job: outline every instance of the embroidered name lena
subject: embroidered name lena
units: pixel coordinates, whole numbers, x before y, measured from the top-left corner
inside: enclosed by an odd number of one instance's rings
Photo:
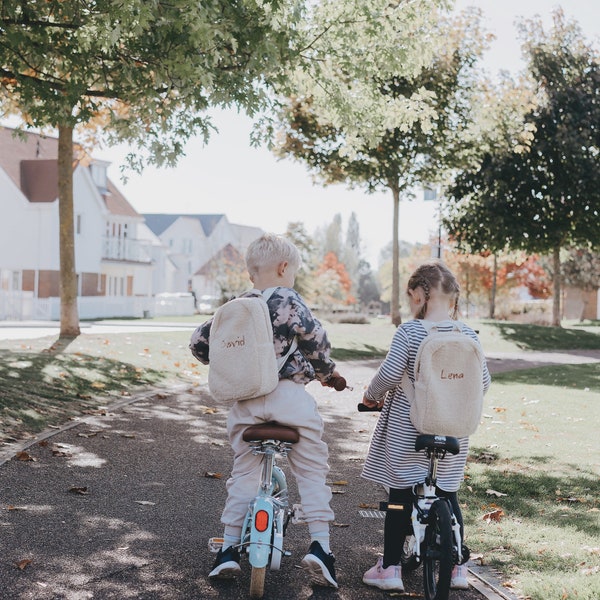
[[[457,373],[446,373],[442,368],[440,379],[448,379],[453,380],[458,379],[462,379],[464,378],[464,374],[463,372]]]

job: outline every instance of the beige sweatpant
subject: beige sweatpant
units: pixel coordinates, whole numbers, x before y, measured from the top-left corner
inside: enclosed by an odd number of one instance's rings
[[[327,445],[322,441],[323,421],[317,409],[316,401],[305,389],[304,385],[286,379],[280,381],[277,388],[267,396],[235,403],[228,413],[227,426],[229,439],[234,452],[234,463],[231,475],[227,482],[228,495],[222,515],[221,520],[227,526],[241,527],[250,501],[256,496],[260,480],[262,455],[253,455],[248,443],[241,438],[245,428],[254,424],[273,421],[296,428],[301,436],[299,442],[293,445],[287,456],[290,469],[296,480],[305,517],[308,523],[333,521],[334,513],[330,507],[331,489],[325,482],[329,470]]]

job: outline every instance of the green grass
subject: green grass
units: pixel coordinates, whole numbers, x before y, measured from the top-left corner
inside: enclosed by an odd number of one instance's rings
[[[486,399],[483,424],[472,438],[466,481],[461,490],[469,546],[482,562],[500,569],[505,583],[529,600],[598,600],[600,587],[600,449],[597,430],[600,422],[600,364],[555,365],[496,374]],[[206,382],[207,368],[194,361],[188,350],[189,332],[158,331],[149,333],[98,335],[85,334],[65,344],[54,337],[21,341],[0,341],[0,441],[21,439],[145,388],[185,381],[193,384]],[[569,323],[561,329],[491,321],[469,323],[478,331],[486,352],[580,351],[600,350],[599,322]],[[395,330],[387,319],[374,319],[370,325],[325,323],[337,360],[384,358]],[[499,519],[485,516],[501,510]],[[191,327],[204,319],[194,317]]]
[[[532,600],[597,599],[600,586],[600,459],[597,429],[600,418],[600,371],[597,365],[562,366],[560,380],[548,385],[539,372],[551,373],[554,367],[519,371],[519,381],[514,381],[514,372],[496,377],[487,395],[483,425],[472,438],[466,482],[459,496],[466,507],[464,512],[469,546],[482,556],[482,562],[497,567],[503,574],[505,582],[513,582],[523,596]],[[484,517],[495,511],[502,511],[498,520]],[[580,385],[582,374],[591,384],[585,388]]]

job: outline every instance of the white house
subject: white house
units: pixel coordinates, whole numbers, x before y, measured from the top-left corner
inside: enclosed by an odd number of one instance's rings
[[[78,301],[80,318],[131,316],[138,317],[154,314],[190,314],[195,310],[191,290],[198,296],[219,296],[223,290],[215,271],[233,261],[243,269],[243,257],[250,242],[263,233],[259,228],[231,224],[224,214],[181,215],[161,214],[140,215],[107,176],[109,163],[91,158],[74,146],[74,172],[75,257],[78,282]],[[57,138],[30,133],[16,136],[13,129],[0,126],[0,206],[3,216],[0,222],[0,319],[58,319],[60,314],[59,286],[60,278],[58,197]]]
[[[3,217],[0,221],[0,319],[49,318],[59,318],[59,243],[57,139],[26,132],[23,138],[15,136],[12,129],[0,127],[0,205]],[[159,243],[144,227],[144,219],[129,203],[107,176],[108,162],[85,158],[74,161],[74,213],[76,270],[78,278],[79,311],[81,319],[108,316],[141,316],[151,310],[151,296],[155,292],[153,246]]]
[[[218,277],[220,269],[225,263],[234,263],[243,269],[243,258],[249,244],[264,232],[261,228],[232,224],[224,214],[160,214],[145,214],[146,224],[160,239],[168,249],[170,258],[177,266],[178,271],[176,285],[178,291],[193,290],[198,299],[204,296],[220,297],[221,293]]]

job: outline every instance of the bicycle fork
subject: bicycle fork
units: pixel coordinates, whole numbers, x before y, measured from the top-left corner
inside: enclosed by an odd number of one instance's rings
[[[271,495],[273,484],[273,479],[275,450],[267,446],[264,451],[261,479],[258,496],[255,498],[251,512],[250,534],[248,550],[249,561],[252,566],[260,568],[267,566],[271,549],[271,542],[275,511]]]
[[[415,541],[415,548],[413,550],[418,562],[421,562],[421,548],[425,538],[425,532],[428,525],[428,518],[431,505],[436,501],[447,501],[436,495],[435,485],[423,484],[423,493],[418,495],[418,499],[413,505],[411,520]],[[462,549],[462,540],[460,530],[460,525],[450,506],[451,523],[456,552],[456,564],[462,564],[463,560]]]
[[[260,444],[255,448],[255,452],[263,454],[261,477],[258,493],[251,505],[247,517],[249,521],[242,530],[250,532],[246,541],[249,561],[252,566],[259,568],[269,565],[272,570],[278,569],[281,563],[284,530],[287,525],[286,519],[288,512],[287,484],[284,472],[275,463],[275,457],[277,453],[286,453],[289,449],[289,444],[281,443],[276,446],[269,444]]]

